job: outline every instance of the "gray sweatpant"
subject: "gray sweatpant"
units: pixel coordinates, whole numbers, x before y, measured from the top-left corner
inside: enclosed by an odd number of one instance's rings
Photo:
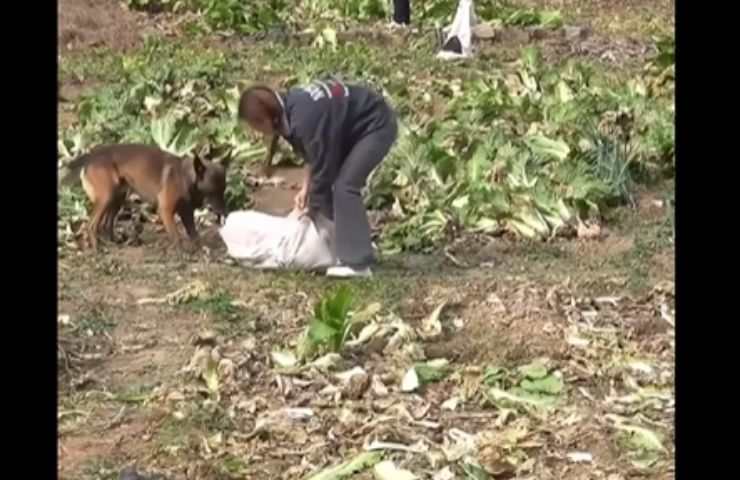
[[[369,222],[361,194],[369,175],[380,163],[387,154],[397,137],[398,126],[395,113],[389,107],[387,119],[383,126],[360,139],[355,145],[342,164],[333,186],[333,191],[308,200],[312,203],[312,208],[334,221],[336,234],[335,239],[336,256],[343,265],[354,267],[363,267],[374,263],[376,259],[372,248]]]

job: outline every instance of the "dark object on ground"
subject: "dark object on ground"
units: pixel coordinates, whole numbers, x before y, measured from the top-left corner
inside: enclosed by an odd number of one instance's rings
[[[121,472],[119,476],[119,480],[166,480],[165,476],[159,475],[146,476],[137,472],[136,467],[125,467]]]
[[[394,0],[393,5],[394,3],[393,19],[395,23],[407,25],[410,23],[410,0]]]
[[[457,36],[453,36],[442,46],[442,50],[453,52],[458,54],[462,54],[462,46],[460,41]]]

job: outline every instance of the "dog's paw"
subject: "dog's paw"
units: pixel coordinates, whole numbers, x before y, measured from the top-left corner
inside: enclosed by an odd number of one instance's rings
[[[193,254],[197,253],[200,249],[200,245],[198,241],[188,240],[184,240],[180,242],[180,246],[181,250],[189,253]]]

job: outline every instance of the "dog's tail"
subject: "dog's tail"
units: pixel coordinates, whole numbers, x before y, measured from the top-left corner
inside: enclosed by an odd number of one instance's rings
[[[80,171],[88,164],[91,159],[90,153],[84,154],[73,160],[64,167],[66,173],[61,179],[60,184],[63,186],[69,186],[75,182],[79,180]]]

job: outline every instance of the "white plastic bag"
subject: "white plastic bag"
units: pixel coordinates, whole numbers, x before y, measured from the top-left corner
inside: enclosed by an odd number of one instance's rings
[[[286,217],[275,216],[255,211],[236,211],[228,214],[224,226],[218,231],[227,247],[228,254],[246,266],[262,269],[301,269],[310,270],[330,267],[335,264],[334,250],[333,246],[334,230],[333,222],[321,217],[314,222],[308,217],[301,217],[299,212],[293,211]]]
[[[450,59],[465,58],[472,55],[472,29],[478,22],[474,9],[473,0],[459,0],[458,7],[451,26],[447,28],[447,33],[444,43],[445,47],[455,36],[459,42],[460,52],[451,51],[444,47],[437,55],[438,58],[445,59]]]

